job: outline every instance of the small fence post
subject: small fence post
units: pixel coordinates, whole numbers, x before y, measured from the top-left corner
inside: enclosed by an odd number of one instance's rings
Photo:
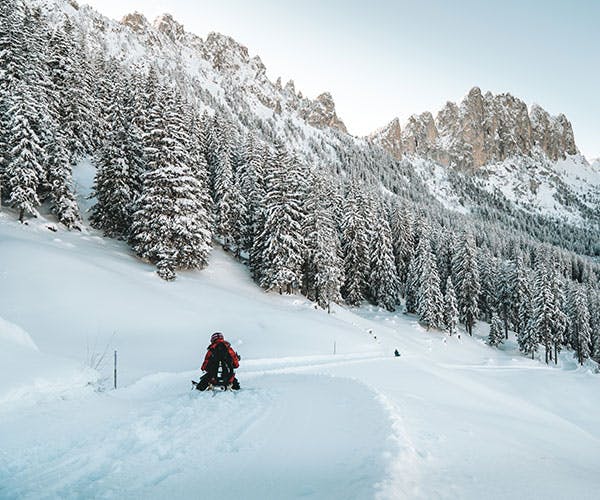
[[[333,354],[336,355],[336,341],[334,341],[334,345]]]
[[[116,391],[117,387],[117,350],[114,350],[114,388]]]

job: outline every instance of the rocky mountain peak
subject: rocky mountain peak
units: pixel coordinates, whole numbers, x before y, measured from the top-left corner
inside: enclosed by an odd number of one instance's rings
[[[148,21],[144,15],[136,11],[126,15],[122,19],[120,23],[131,28],[135,32],[142,33],[149,25]]]
[[[495,95],[490,92],[483,93],[479,87],[473,87],[459,104],[448,102],[439,112],[434,120],[430,112],[411,116],[399,137],[396,129],[387,126],[371,137],[399,159],[406,154],[414,154],[428,158],[447,166],[469,169],[500,161],[512,156],[532,156],[535,151],[542,151],[551,161],[578,153],[571,125],[564,115],[552,116],[538,105],[532,105],[530,111],[525,102],[508,93]]]
[[[347,131],[346,127],[342,120],[336,115],[335,104],[332,95],[328,92],[324,92],[318,96],[315,100],[310,102],[307,110],[305,110],[304,117],[309,124],[318,128],[331,127],[346,133]]]
[[[154,28],[160,32],[164,34],[173,41],[177,41],[181,39],[185,33],[184,27],[180,23],[175,20],[171,14],[165,13],[156,18],[153,24]]]
[[[212,32],[208,35],[204,45],[204,52],[203,56],[212,63],[215,68],[221,71],[225,70],[232,71],[237,70],[243,65],[248,65],[250,61],[248,49],[244,46],[240,44],[230,37],[216,32]],[[262,67],[262,62],[259,63]]]
[[[394,157],[398,159],[402,158],[402,139],[401,135],[402,131],[399,118],[396,117],[384,127],[377,131],[369,137],[372,141],[381,146],[388,151],[391,152]]]

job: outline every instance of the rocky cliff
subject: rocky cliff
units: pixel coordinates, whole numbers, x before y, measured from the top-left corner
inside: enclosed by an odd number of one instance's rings
[[[542,151],[550,160],[557,160],[578,153],[571,125],[564,115],[552,116],[538,105],[532,105],[530,110],[523,101],[507,93],[495,95],[489,92],[484,94],[475,86],[460,104],[449,102],[441,109],[435,118],[428,112],[411,116],[402,131],[397,119],[371,136],[372,140],[388,150],[398,159],[406,155],[418,155],[435,161],[447,166],[470,169],[501,161],[514,156],[531,156],[537,150]]]

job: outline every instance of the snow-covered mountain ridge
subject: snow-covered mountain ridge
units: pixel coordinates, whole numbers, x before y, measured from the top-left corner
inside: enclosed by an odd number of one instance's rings
[[[294,82],[271,81],[259,56],[251,57],[247,48],[226,35],[211,33],[204,39],[189,32],[168,13],[151,22],[139,13],[128,14],[119,22],[108,19],[90,8],[65,0],[28,0],[43,7],[56,24],[68,16],[91,53],[113,58],[130,68],[155,66],[162,77],[176,83],[202,110],[207,109],[224,114],[241,136],[249,132],[267,143],[282,141],[308,164],[334,172],[351,172],[370,177],[392,192],[421,190],[423,196],[436,199],[441,206],[468,214],[486,208],[487,201],[479,197],[480,188],[503,198],[502,204],[515,210],[554,218],[560,222],[584,226],[597,223],[597,185],[589,178],[585,183],[575,182],[560,169],[559,161],[570,161],[573,169],[589,169],[586,160],[578,155],[570,123],[563,115],[552,117],[539,106],[528,108],[522,101],[508,94],[494,96],[473,88],[460,105],[448,103],[435,119],[428,113],[412,117],[403,131],[398,120],[370,138],[349,136],[342,120],[337,114],[332,96],[326,92],[314,99],[307,98],[295,88]],[[475,184],[477,189],[463,188]],[[544,184],[546,189],[535,189]]]

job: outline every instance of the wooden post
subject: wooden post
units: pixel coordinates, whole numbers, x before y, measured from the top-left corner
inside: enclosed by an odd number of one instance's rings
[[[334,341],[334,345],[333,354],[336,355],[336,341]]]
[[[117,350],[114,350],[114,388],[116,391],[117,387]]]

